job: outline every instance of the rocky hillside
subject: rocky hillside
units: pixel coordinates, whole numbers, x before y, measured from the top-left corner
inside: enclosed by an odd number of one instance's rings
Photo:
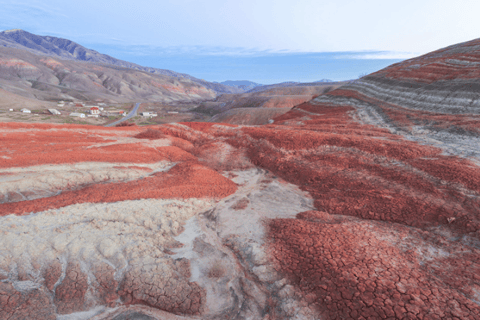
[[[395,64],[340,88],[314,100],[314,104],[351,106],[355,108],[358,121],[382,127],[412,140],[442,147],[447,153],[478,157],[480,153],[480,40],[477,39],[438,50],[420,57]]]
[[[65,100],[94,100],[98,99],[113,102],[150,101],[168,102],[181,100],[186,101],[212,99],[216,96],[215,92],[188,79],[155,74],[143,71],[109,65],[101,65],[72,60],[62,60],[58,58],[33,54],[24,50],[8,48],[0,48],[0,88],[21,96],[33,99],[50,101]]]
[[[180,123],[145,127],[101,128],[91,126],[1,123],[0,191],[0,318],[5,319],[452,319],[480,319],[480,311],[480,141],[477,85],[479,81],[480,39],[443,49],[390,67],[306,102],[275,118],[273,124],[248,126],[219,123]]]
[[[238,94],[225,94],[218,97],[213,101],[204,102],[192,111],[211,116],[210,122],[216,122],[245,125],[260,125],[272,122],[274,118],[283,114],[289,111],[295,106],[311,100],[311,99],[341,86],[342,85],[337,83],[312,86],[303,86],[275,87],[268,90]]]
[[[252,93],[270,90],[275,89],[279,89],[291,87],[312,86],[316,86],[331,85],[336,86],[344,84],[345,83],[341,81],[339,82],[332,81],[327,79],[323,79],[318,81],[312,82],[308,82],[304,83],[291,81],[274,84],[266,85],[258,85],[247,91],[248,93]]]
[[[209,82],[186,74],[175,72],[170,70],[146,67],[112,57],[84,47],[79,44],[67,39],[48,36],[39,36],[20,29],[14,29],[0,32],[0,47],[13,48],[25,50],[38,55],[45,55],[64,60],[69,60],[84,61],[97,64],[109,65],[136,70],[144,71],[149,73],[179,78],[183,78],[188,79],[216,92],[217,93],[235,93],[240,92],[235,88],[217,83]]]

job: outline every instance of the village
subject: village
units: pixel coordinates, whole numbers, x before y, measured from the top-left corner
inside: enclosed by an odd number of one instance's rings
[[[59,100],[55,101],[46,101],[40,105],[28,105],[6,106],[0,109],[0,122],[11,121],[34,122],[66,124],[85,124],[103,126],[119,120],[127,116],[129,112],[133,110],[134,103],[116,103],[101,101],[72,101]],[[136,115],[126,120],[137,125],[151,125],[167,123],[199,121],[205,121],[209,117],[192,111],[199,103],[173,103],[143,102],[138,109]]]
[[[129,108],[132,106],[124,104],[118,105],[107,104],[103,102],[84,102],[62,101],[58,101],[55,107],[52,103],[47,107],[40,109],[26,108],[26,107],[17,109],[9,108],[7,113],[29,116],[42,116],[42,120],[46,120],[46,117],[56,116],[59,122],[76,122],[80,121],[88,123],[92,123],[98,124],[118,119],[119,117],[126,116],[128,112],[120,108]],[[30,120],[37,120],[33,118]]]

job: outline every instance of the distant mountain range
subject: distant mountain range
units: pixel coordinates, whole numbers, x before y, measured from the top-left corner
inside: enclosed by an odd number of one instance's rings
[[[270,85],[264,85],[246,80],[230,80],[219,83],[196,78],[190,75],[169,70],[141,66],[137,64],[121,60],[85,47],[70,40],[49,36],[39,36],[20,29],[14,29],[0,32],[0,87],[15,94],[32,99],[55,101],[57,99],[103,99],[111,101],[167,101],[200,99],[226,93],[230,94],[261,91],[281,87],[313,85],[332,81],[326,79],[310,83],[288,82]]]
[[[252,88],[246,91],[246,92],[251,93],[263,91],[272,89],[277,88],[293,87],[302,86],[315,86],[324,84],[328,83],[329,84],[335,84],[344,83],[342,82],[337,82],[327,79],[323,79],[318,81],[305,83],[299,82],[291,82],[293,81],[275,84],[267,85],[259,85]]]
[[[263,85],[251,81],[245,80],[238,80],[236,81],[229,80],[219,83],[228,86],[242,89],[244,91],[248,91],[254,88]]]
[[[276,84],[266,85],[261,84],[246,80],[240,80],[234,81],[230,80],[224,81],[219,84],[221,84],[241,89],[247,92],[257,92],[267,90],[274,88],[282,87],[299,86],[309,86],[327,83],[334,83],[334,81],[327,79],[323,79],[317,81],[305,83],[297,82],[290,81]]]
[[[148,72],[154,74],[189,79],[219,94],[224,93],[235,93],[244,92],[241,89],[226,85],[206,81],[202,79],[198,79],[190,75],[169,70],[141,66],[133,63],[121,60],[115,58],[84,47],[70,40],[49,36],[39,36],[20,29],[14,29],[0,32],[0,47],[12,48],[26,50],[37,55],[44,55],[59,58],[65,60],[71,60],[82,61],[104,65],[110,65]]]

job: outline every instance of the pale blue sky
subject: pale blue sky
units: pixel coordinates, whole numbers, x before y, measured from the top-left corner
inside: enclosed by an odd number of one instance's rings
[[[374,0],[295,0],[240,0],[236,1],[218,0],[176,0],[172,1],[138,0],[90,0],[76,1],[54,0],[0,0],[0,30],[19,28],[33,33],[67,38],[93,49],[108,48],[118,57],[139,57],[136,63],[146,57],[163,59],[176,54],[198,56],[267,56],[271,54],[326,52],[351,52],[350,56],[342,53],[343,59],[363,59],[396,61],[432,51],[442,47],[480,37],[480,0],[408,0],[396,1]],[[163,67],[158,60],[153,67]]]

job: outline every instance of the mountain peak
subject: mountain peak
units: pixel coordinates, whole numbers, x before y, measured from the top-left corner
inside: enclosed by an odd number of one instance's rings
[[[5,30],[0,32],[0,35],[2,35],[5,37],[25,36],[29,36],[29,37],[33,36],[37,36],[35,35],[22,29],[8,29],[10,30]]]
[[[6,30],[1,33],[10,33],[21,32],[25,32],[24,30],[20,29],[9,29],[11,30]]]

